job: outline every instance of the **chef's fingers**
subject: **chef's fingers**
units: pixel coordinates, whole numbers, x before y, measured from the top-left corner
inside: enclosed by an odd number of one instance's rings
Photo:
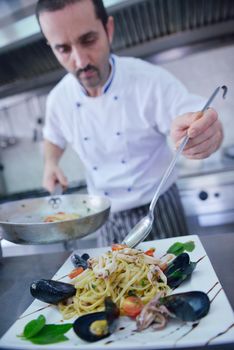
[[[192,112],[176,117],[173,122],[171,128],[171,137],[174,142],[176,145],[177,148],[178,146],[178,145],[187,134],[189,128],[192,124],[194,122],[200,118],[201,118],[202,114],[201,112],[197,112],[193,113]]]
[[[65,190],[66,190],[68,186],[68,180],[66,176],[64,174],[62,170],[58,168],[56,172],[57,181],[55,182],[59,182],[61,185],[64,191]]]
[[[190,142],[194,142],[195,143],[194,144],[183,151],[183,155],[190,159],[203,159],[208,157],[209,156],[218,149],[223,139],[223,134],[222,127],[221,123],[217,120],[217,121],[212,129],[214,131],[208,137],[209,133],[206,133],[207,138],[206,136],[202,140],[199,135],[197,138],[190,140]],[[194,141],[199,138],[201,142],[195,142]]]
[[[195,147],[207,140],[216,135],[217,132],[219,132],[220,123],[217,119],[212,125],[205,130],[204,131],[204,132],[193,138],[190,138],[184,149],[184,151]],[[177,147],[179,144],[178,142]]]
[[[215,152],[217,148],[217,144],[216,137],[212,136],[211,138],[207,139],[198,145],[195,146],[184,151],[183,154],[186,158],[191,159],[204,159],[208,157],[214,152]]]
[[[203,133],[209,128],[218,120],[218,116],[217,112],[213,109],[209,108],[203,114],[199,116],[199,114],[191,123],[187,131],[187,133],[190,138],[194,138]]]

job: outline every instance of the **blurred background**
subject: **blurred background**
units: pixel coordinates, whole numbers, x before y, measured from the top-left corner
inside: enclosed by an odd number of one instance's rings
[[[156,65],[162,66],[179,78],[191,92],[208,98],[217,86],[226,84],[229,90],[225,101],[220,98],[216,99],[213,105],[218,111],[224,127],[224,140],[222,148],[206,160],[199,161],[185,160],[182,156],[178,165],[180,176],[178,182],[181,197],[185,208],[187,220],[192,234],[234,232],[234,130],[233,126],[234,94],[233,84],[234,80],[234,0],[104,0],[110,14],[114,16],[116,29],[113,46],[113,52],[119,55],[140,57]],[[0,0],[0,203],[25,198],[39,197],[48,194],[42,187],[43,157],[42,130],[45,119],[45,105],[48,92],[65,74],[64,70],[60,67],[42,36],[34,14],[36,0]],[[68,193],[85,191],[84,169],[82,163],[72,149],[68,147],[62,160],[62,166],[69,179]],[[20,250],[8,242],[3,242],[3,247],[7,248],[4,254],[20,254]]]

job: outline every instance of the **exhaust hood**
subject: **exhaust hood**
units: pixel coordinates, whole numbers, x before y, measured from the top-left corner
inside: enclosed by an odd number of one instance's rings
[[[31,0],[23,7],[21,1],[7,0],[1,0],[0,9],[2,8],[2,15],[1,13],[2,21],[0,17],[0,52],[6,51],[12,47],[16,44],[21,45],[28,39],[33,40],[34,36],[38,36],[41,37],[40,28],[34,13],[35,13],[35,5],[36,1]],[[112,7],[118,4],[119,5],[127,0],[103,0],[106,8]],[[10,13],[8,21],[4,20],[3,21],[5,11],[6,15]],[[12,10],[19,19],[14,20],[14,16],[12,16]],[[25,18],[19,18],[23,16]],[[9,21],[10,23],[5,25]],[[1,21],[3,23],[1,26]]]
[[[109,12],[114,18],[116,30],[113,45],[113,51],[120,55],[127,55],[143,57],[173,49],[203,42],[207,44],[214,42],[218,45],[228,41],[234,41],[234,0],[103,0]],[[51,50],[44,40],[34,14],[36,0],[1,0],[0,9],[0,96],[4,97],[21,92],[56,83],[65,73],[56,60]],[[2,6],[9,4],[16,5],[9,14],[3,15]]]

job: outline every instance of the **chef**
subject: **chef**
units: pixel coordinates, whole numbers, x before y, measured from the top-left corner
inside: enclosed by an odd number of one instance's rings
[[[188,92],[181,82],[164,69],[136,58],[119,57],[111,53],[111,47],[114,31],[114,22],[112,17],[108,16],[101,0],[38,0],[36,14],[43,34],[60,64],[68,71],[67,75],[53,88],[48,97],[44,138],[45,161],[43,186],[51,192],[58,181],[65,189],[68,184],[67,179],[60,167],[59,162],[68,143],[77,153],[85,166],[87,186],[89,194],[109,197],[111,201],[111,215],[98,234],[98,245],[102,246],[121,241],[129,231],[148,211],[149,205],[156,188],[172,158],[172,153],[166,139],[169,134],[175,149],[187,133],[190,139],[183,152],[184,156],[190,159],[202,159],[207,157],[219,148],[223,137],[222,127],[215,110],[209,108],[203,115],[199,112],[205,104],[205,100]],[[176,184],[177,174],[175,169],[164,187],[155,209],[155,221],[148,239],[155,239],[188,234],[183,211]]]

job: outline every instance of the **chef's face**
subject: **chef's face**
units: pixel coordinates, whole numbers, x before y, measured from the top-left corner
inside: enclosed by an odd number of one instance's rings
[[[56,57],[62,66],[69,72],[75,75],[81,84],[91,96],[95,96],[107,80],[110,70],[109,61],[110,49],[110,45],[112,41],[113,33],[113,18],[109,17],[105,29],[100,19],[96,17],[94,6],[91,0],[82,0],[76,3],[71,4],[60,10],[49,12],[42,12],[39,17],[41,28]]]

